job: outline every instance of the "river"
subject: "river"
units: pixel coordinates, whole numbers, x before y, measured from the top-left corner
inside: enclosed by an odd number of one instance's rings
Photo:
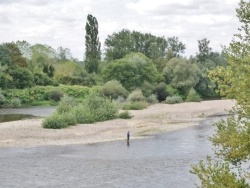
[[[0,187],[61,187],[78,187],[97,188],[101,187],[116,188],[130,187],[155,188],[191,188],[195,187],[195,183],[199,183],[198,178],[189,172],[192,164],[197,164],[200,160],[205,159],[207,155],[212,154],[212,148],[211,144],[207,139],[212,133],[214,128],[211,125],[215,118],[210,118],[199,125],[180,130],[157,135],[143,139],[135,140],[131,139],[129,147],[125,141],[119,141],[85,145],[49,146],[22,148],[4,148],[0,149]],[[133,138],[132,132],[130,137]]]

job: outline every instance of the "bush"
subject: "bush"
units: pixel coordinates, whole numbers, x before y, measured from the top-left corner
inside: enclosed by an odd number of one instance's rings
[[[128,96],[127,101],[130,102],[141,101],[145,101],[145,97],[143,95],[141,90],[139,89],[135,89],[137,90],[132,91],[130,95]]]
[[[165,103],[169,104],[182,103],[183,102],[182,97],[176,95],[174,96],[170,96],[166,98]]]
[[[144,109],[148,107],[148,103],[143,101],[135,101],[137,102],[133,102],[125,103],[123,107],[123,110],[139,110]]]
[[[53,100],[57,102],[60,101],[60,100],[63,96],[64,95],[63,91],[60,90],[56,88],[55,88],[51,90],[48,95],[49,95],[49,99]]]
[[[191,88],[188,93],[186,100],[188,102],[200,102],[201,101],[201,97],[200,96],[196,91],[194,88]]]
[[[75,125],[77,124],[77,120],[73,111],[65,113],[63,113],[61,114],[63,121],[68,125],[66,126]]]
[[[129,113],[130,112],[126,110],[118,114],[118,118],[125,119],[131,119],[133,116]]]
[[[151,96],[153,94],[154,88],[153,84],[148,83],[150,82],[144,81],[142,85],[140,86],[140,90],[141,89],[144,96],[147,97]]]
[[[155,93],[157,97],[157,98],[160,102],[165,100],[167,96],[166,84],[163,82],[162,82],[158,84],[155,89]]]
[[[146,98],[146,101],[151,104],[154,104],[158,102],[157,96],[154,94],[150,95],[150,96]]]
[[[70,97],[66,95],[64,95],[59,103],[59,104],[56,110],[59,114],[65,113],[71,111],[73,107],[77,105],[77,104],[74,98]]]
[[[179,93],[178,89],[175,88],[171,85],[167,85],[166,87],[167,93],[171,96],[178,96],[179,94]]]
[[[83,104],[84,108],[86,113],[90,113],[92,117],[93,116],[94,116],[94,120],[97,121],[102,121],[112,119],[114,119],[118,110],[110,99],[106,99],[97,95],[90,95],[84,99]]]
[[[0,92],[0,106],[4,105],[6,101],[4,95],[3,96]]]
[[[120,82],[115,80],[110,80],[112,81],[109,81],[102,86],[101,91],[100,91],[102,95],[109,97],[113,99],[117,99],[120,96],[126,98],[128,94],[128,91],[124,88]]]
[[[55,113],[50,116],[44,119],[44,121],[42,123],[43,128],[58,129],[65,128],[69,126],[65,120],[64,118],[64,114],[61,114]]]
[[[19,98],[15,98],[10,101],[10,106],[15,107],[20,107],[21,105],[21,100]]]

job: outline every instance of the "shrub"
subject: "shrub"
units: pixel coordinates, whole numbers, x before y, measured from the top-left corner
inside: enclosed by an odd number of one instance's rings
[[[158,84],[155,89],[155,93],[157,97],[157,98],[160,102],[165,100],[167,96],[166,84],[163,82],[162,82]]]
[[[115,118],[117,113],[117,109],[112,101],[108,99],[103,98],[97,95],[89,95],[84,99],[83,103],[73,108],[74,113],[78,123],[82,124],[87,123],[91,123],[99,121],[103,121]]]
[[[95,121],[102,121],[110,119],[114,119],[118,110],[115,106],[113,102],[109,99],[104,98],[97,95],[89,95],[88,98],[87,96],[83,102],[84,110],[90,113],[94,116]]]
[[[137,90],[132,91],[130,95],[128,96],[127,101],[130,102],[141,101],[145,101],[145,97],[143,95],[141,90],[139,89],[135,89]]]
[[[170,96],[166,98],[165,103],[169,104],[182,103],[183,102],[182,97],[176,95],[174,96]]]
[[[120,95],[121,96],[125,98],[127,97],[128,93],[128,92],[122,85],[119,81],[115,80],[110,80],[112,81],[109,81],[102,86],[101,91],[100,91],[102,95],[109,97],[113,99],[117,99]]]
[[[133,102],[125,103],[123,107],[123,110],[139,110],[144,109],[148,107],[148,103],[144,101],[135,101],[137,102]]]
[[[118,118],[125,119],[131,119],[133,116],[129,113],[130,112],[126,110],[118,114]]]
[[[200,102],[201,101],[201,97],[200,96],[196,91],[194,88],[191,88],[188,93],[186,100],[188,102]]]
[[[60,101],[61,98],[63,97],[64,93],[60,90],[56,88],[55,88],[51,90],[48,95],[49,95],[49,99],[53,100],[57,102]]]
[[[154,104],[158,102],[157,96],[154,94],[150,95],[150,96],[146,98],[146,101],[151,104]]]
[[[144,96],[147,97],[151,96],[153,94],[154,88],[153,84],[148,83],[150,82],[144,81],[142,85],[140,86],[140,90],[141,89]]]
[[[179,93],[178,89],[174,88],[172,85],[168,85],[166,86],[167,94],[169,94],[171,96],[178,96],[179,94]]]
[[[65,113],[63,113],[60,115],[63,116],[63,119],[65,123],[69,126],[70,125],[76,125],[77,123],[77,118],[76,120],[75,115],[73,111]]]
[[[69,126],[65,120],[64,118],[64,114],[61,114],[55,113],[45,119],[44,120],[42,123],[43,128],[58,129],[65,128]]]
[[[0,92],[0,106],[4,105],[6,101],[4,95],[3,96]]]
[[[73,107],[77,105],[77,104],[74,98],[70,97],[66,95],[64,95],[59,103],[59,104],[56,110],[59,114],[65,113],[70,111],[70,109],[71,111]]]
[[[15,107],[20,107],[21,105],[21,100],[19,98],[15,98],[10,101],[10,106]]]

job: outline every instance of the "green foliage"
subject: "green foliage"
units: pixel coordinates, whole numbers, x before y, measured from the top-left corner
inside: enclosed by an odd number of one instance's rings
[[[172,58],[167,64],[163,71],[163,75],[165,76],[166,82],[167,84],[171,84],[174,87],[178,89],[182,89],[184,92],[188,91],[191,87],[195,87],[195,86],[199,81],[200,75],[201,73],[199,67],[196,65],[191,63],[184,59],[176,58]]]
[[[55,88],[51,90],[48,94],[49,99],[53,100],[57,102],[59,102],[61,98],[62,98],[64,94],[63,91],[59,90],[61,89]]]
[[[192,166],[192,168],[191,173],[195,174],[198,176],[201,181],[201,187],[204,188],[249,188],[250,186],[249,186],[244,178],[238,178],[236,173],[231,172],[230,166],[228,162],[214,162],[213,164],[211,157],[208,157],[205,165],[203,161],[202,161],[197,165]]]
[[[93,115],[94,119],[94,121],[102,121],[112,119],[114,119],[116,115],[117,111],[117,109],[112,101],[109,99],[104,98],[97,95],[88,95],[84,100],[82,104],[84,106],[85,112],[87,112]]]
[[[160,102],[165,100],[168,94],[167,92],[166,85],[164,82],[162,82],[158,84],[155,89],[155,93],[157,97],[157,98]]]
[[[167,85],[166,88],[167,93],[171,96],[173,96],[177,95],[178,97],[179,93],[178,89],[175,88],[171,85]]]
[[[132,91],[129,95],[127,99],[128,102],[143,101],[145,101],[145,97],[143,95],[141,90],[139,89],[135,89],[137,90]]]
[[[118,110],[112,101],[108,99],[100,97],[101,96],[90,94],[92,95],[89,95],[84,99],[82,103],[76,106],[75,101],[70,98],[66,96],[64,96],[57,109],[56,112],[61,115],[65,115],[67,119],[65,121],[67,120],[67,126],[77,124],[75,123],[82,124],[91,123],[99,121],[103,121],[111,119],[114,119]],[[66,114],[70,114],[69,118],[68,116],[67,118]]]
[[[54,129],[58,129],[65,128],[69,126],[65,120],[66,119],[65,116],[67,114],[61,114],[55,113],[50,116],[44,119],[42,123],[43,128]]]
[[[51,94],[53,94],[52,90],[57,90],[61,91],[58,95],[56,94],[59,92],[55,92],[56,97],[57,97],[56,101],[59,100],[57,96],[61,97],[62,97],[64,93],[69,96],[74,98],[79,101],[83,100],[86,96],[92,93],[98,93],[99,91],[99,87],[93,87],[93,88],[81,86],[64,86],[62,85],[57,87],[49,86],[36,86],[31,88],[21,89],[11,89],[3,90],[2,93],[5,97],[6,101],[6,103],[10,103],[11,100],[15,98],[19,98],[20,99],[22,104],[32,104],[50,100]]]
[[[13,42],[9,43],[4,43],[3,45],[7,48],[10,53],[11,59],[11,64],[14,66],[23,67],[27,67],[27,65],[28,65],[26,60],[22,55],[17,45]]]
[[[151,96],[153,94],[154,88],[155,88],[153,84],[149,83],[148,81],[144,81],[142,85],[140,86],[140,90],[141,89],[144,96],[147,97]]]
[[[148,107],[148,103],[144,101],[136,101],[132,102],[128,102],[124,104],[122,109],[125,110],[139,110],[144,109]]]
[[[99,93],[100,88],[98,86],[90,88],[91,87],[81,86],[71,86],[61,85],[63,86],[59,86],[59,89],[63,91],[63,93],[67,94],[67,95],[77,99],[78,100],[82,100],[88,95],[92,93]]]
[[[120,82],[115,80],[112,80],[107,82],[101,87],[100,92],[101,94],[107,97],[110,97],[112,99],[116,99],[120,96],[124,98],[126,98],[128,94],[128,91],[124,88]]]
[[[165,101],[165,103],[169,104],[182,103],[183,101],[181,96],[173,95],[175,96],[168,96]]]
[[[60,114],[67,113],[71,111],[77,104],[76,100],[72,97],[70,97],[66,95],[64,95],[61,99],[56,109],[56,112]]]
[[[105,81],[116,80],[120,82],[128,91],[131,91],[139,87],[143,84],[144,80],[151,84],[155,83],[157,79],[159,74],[153,62],[144,55],[140,53],[132,53],[121,59],[108,63],[104,66],[102,71],[102,75]]]
[[[118,118],[125,119],[131,119],[133,116],[129,113],[130,112],[126,110],[122,112],[121,111],[118,115]]]
[[[188,93],[188,94],[186,98],[186,102],[200,102],[201,101],[201,97],[200,96],[196,91],[194,88],[191,88]]]
[[[51,85],[55,85],[54,81],[50,78],[49,78],[47,74],[41,73],[34,73],[34,82],[36,85],[43,86]]]
[[[5,97],[0,91],[0,107],[4,105],[6,101]]]
[[[167,51],[167,59],[169,60],[174,57],[180,57],[183,52],[184,54],[184,52],[186,48],[184,43],[183,45],[183,43],[179,41],[178,37],[170,37],[167,39],[168,47],[166,51]]]
[[[157,96],[154,94],[151,95],[146,98],[146,101],[151,104],[154,104],[158,102]]]
[[[167,46],[167,42],[165,38],[163,37],[158,37],[148,33],[141,33],[137,31],[133,31],[131,32],[128,30],[123,29],[119,32],[108,36],[108,37],[105,41],[106,50],[105,54],[108,61],[124,58],[124,57],[132,52],[139,52],[145,54],[148,58],[152,59],[156,59],[162,57],[164,57]]]
[[[100,47],[101,45],[99,41],[98,32],[98,23],[97,19],[93,16],[89,14],[88,14],[85,28],[86,32],[85,39],[85,67],[88,73],[97,72],[98,70],[98,66],[99,62],[101,59],[101,54]]]
[[[21,100],[17,98],[15,98],[11,100],[9,105],[12,107],[20,107],[21,105]]]
[[[217,87],[220,94],[228,98],[235,99],[237,103],[236,107],[231,112],[229,117],[225,120],[219,121],[216,125],[217,128],[215,134],[209,139],[214,143],[216,156],[220,158],[213,164],[208,160],[205,165],[204,161],[193,167],[193,172],[198,175],[204,187],[250,187],[249,182],[249,168],[245,169],[244,168],[250,158],[250,138],[249,134],[250,130],[250,125],[249,121],[250,117],[250,76],[249,78],[250,70],[250,46],[249,42],[250,12],[250,2],[241,0],[239,4],[239,8],[236,9],[237,15],[242,25],[238,30],[242,31],[234,36],[238,39],[232,41],[229,46],[230,47],[224,49],[227,54],[227,67],[219,67],[209,72],[209,77]]]

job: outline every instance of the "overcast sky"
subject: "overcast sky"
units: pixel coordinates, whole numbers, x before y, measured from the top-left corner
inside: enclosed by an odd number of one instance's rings
[[[186,45],[186,56],[193,55],[198,51],[198,40],[205,38],[209,39],[211,46],[214,51],[221,51],[221,45],[228,45],[237,31],[239,24],[236,14],[235,9],[238,5],[239,0],[142,0],[0,0],[0,43],[21,40],[25,40],[32,44],[40,43],[49,45],[56,49],[60,46],[70,49],[73,56],[81,60],[83,59],[85,44],[85,27],[87,15],[91,14],[96,17],[99,23],[99,35],[102,48],[104,47],[104,41],[107,36],[124,29],[134,30],[159,36],[170,37],[175,36]]]

